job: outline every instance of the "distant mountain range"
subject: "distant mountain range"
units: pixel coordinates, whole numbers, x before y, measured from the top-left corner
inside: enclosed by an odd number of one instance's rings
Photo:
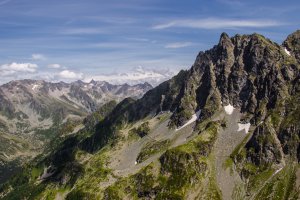
[[[0,86],[0,165],[9,162],[11,162],[23,157],[31,157],[36,151],[40,152],[43,148],[53,138],[57,136],[54,130],[66,123],[72,121],[77,121],[81,124],[81,120],[89,114],[94,112],[102,106],[112,100],[118,102],[128,97],[139,98],[146,92],[153,87],[148,83],[133,85],[131,86],[127,84],[115,85],[102,81],[93,81],[86,83],[79,81],[68,83],[61,82],[57,83],[53,83],[44,81],[30,80],[22,80],[18,81],[12,81],[6,84]]]
[[[49,128],[56,122],[60,122],[69,118],[83,117],[92,112],[104,104],[112,100],[119,101],[128,97],[138,98],[153,87],[147,83],[135,85],[131,86],[127,84],[119,85],[113,85],[107,82],[93,81],[86,83],[79,81],[68,83],[61,82],[57,83],[52,83],[43,81],[29,80],[22,80],[20,81],[13,81],[0,86],[0,117],[2,126],[2,130],[12,133],[28,133],[36,128]]]
[[[91,78],[88,76],[83,79],[88,82],[93,78],[96,80],[106,81],[112,84],[124,84],[126,83],[130,85],[138,84],[143,82],[147,82],[151,84],[152,86],[156,86],[164,81],[168,80],[178,73],[178,71],[176,70],[162,69],[150,69],[139,66],[127,71],[128,72],[120,73],[114,73],[102,75],[97,75],[91,76]]]

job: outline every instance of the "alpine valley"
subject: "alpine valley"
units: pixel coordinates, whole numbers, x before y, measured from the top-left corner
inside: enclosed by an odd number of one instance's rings
[[[0,86],[0,183],[7,179],[11,174],[19,168],[21,164],[41,153],[55,142],[62,140],[67,135],[77,131],[83,127],[83,119],[91,113],[96,111],[105,104],[113,100],[118,102],[128,97],[139,98],[147,91],[153,87],[148,83],[131,86],[126,84],[122,85],[114,85],[104,82],[91,81],[90,83],[85,83],[81,81],[70,83],[58,82],[60,83],[53,83],[42,81],[26,80],[20,81],[13,81]]]
[[[114,199],[179,199],[245,199],[249,200],[276,199],[300,199],[300,193],[300,56],[300,30],[290,34],[281,46],[258,34],[229,36],[222,33],[218,44],[209,50],[199,53],[192,67],[188,70],[182,70],[176,76],[152,89],[148,84],[132,86],[114,86],[101,82],[85,84],[80,82],[70,84],[27,81],[17,81],[1,86],[0,94],[2,134],[1,138],[2,162],[8,162],[33,151],[48,141],[48,148],[43,148],[43,152],[22,166],[19,172],[5,182],[0,189],[0,199]],[[109,100],[119,100],[129,96],[117,104]],[[130,98],[139,96],[148,90],[141,98]],[[28,144],[27,139],[34,142]]]

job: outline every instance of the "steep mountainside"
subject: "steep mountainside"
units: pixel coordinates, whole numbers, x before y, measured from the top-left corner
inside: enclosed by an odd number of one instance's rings
[[[58,82],[60,83],[52,83],[43,81],[29,80],[21,80],[19,81],[13,81],[0,86],[0,174],[0,181],[5,175],[9,168],[18,166],[18,163],[23,159],[27,159],[35,155],[42,150],[53,138],[57,137],[60,127],[66,126],[71,130],[81,128],[80,121],[90,113],[95,111],[100,107],[112,100],[118,102],[128,97],[139,98],[147,91],[153,87],[147,83],[130,86],[126,84],[122,85],[113,85],[106,82],[92,81],[88,84],[81,81],[70,83]]]
[[[16,199],[25,197],[31,199],[195,199],[299,199],[300,173],[299,165],[300,155],[299,103],[300,91],[300,72],[299,47],[300,35],[298,31],[288,36],[281,46],[258,34],[246,35],[237,35],[231,38],[225,32],[221,35],[218,45],[207,51],[199,53],[194,64],[190,70],[180,72],[177,76],[149,91],[140,99],[127,98],[118,104],[96,123],[95,118],[87,118],[84,122],[93,121],[76,133],[69,136],[55,149],[49,154],[37,158],[34,163],[23,168],[22,172],[1,187],[0,194],[4,199]]]

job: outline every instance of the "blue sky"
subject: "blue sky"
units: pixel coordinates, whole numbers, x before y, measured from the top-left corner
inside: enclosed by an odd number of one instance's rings
[[[192,65],[199,51],[209,49],[218,42],[219,36],[223,31],[232,36],[237,33],[244,34],[258,32],[273,40],[280,43],[291,33],[300,27],[300,2],[295,0],[262,1],[222,0],[209,1],[189,0],[182,1],[166,0],[131,0],[123,1],[112,0],[108,1],[96,0],[0,0],[0,84],[13,79],[32,78],[56,81],[60,80],[69,81],[77,79],[87,80],[113,76],[122,73],[132,74],[149,72],[148,76],[174,72]]]

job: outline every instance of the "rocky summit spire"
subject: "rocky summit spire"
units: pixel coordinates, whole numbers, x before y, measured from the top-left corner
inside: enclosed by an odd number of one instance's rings
[[[300,30],[298,30],[288,36],[287,38],[283,43],[283,45],[286,49],[286,53],[289,55],[294,54],[299,63],[300,61]]]
[[[230,38],[227,33],[223,32],[220,36],[219,43],[219,45],[222,45],[230,41]]]

